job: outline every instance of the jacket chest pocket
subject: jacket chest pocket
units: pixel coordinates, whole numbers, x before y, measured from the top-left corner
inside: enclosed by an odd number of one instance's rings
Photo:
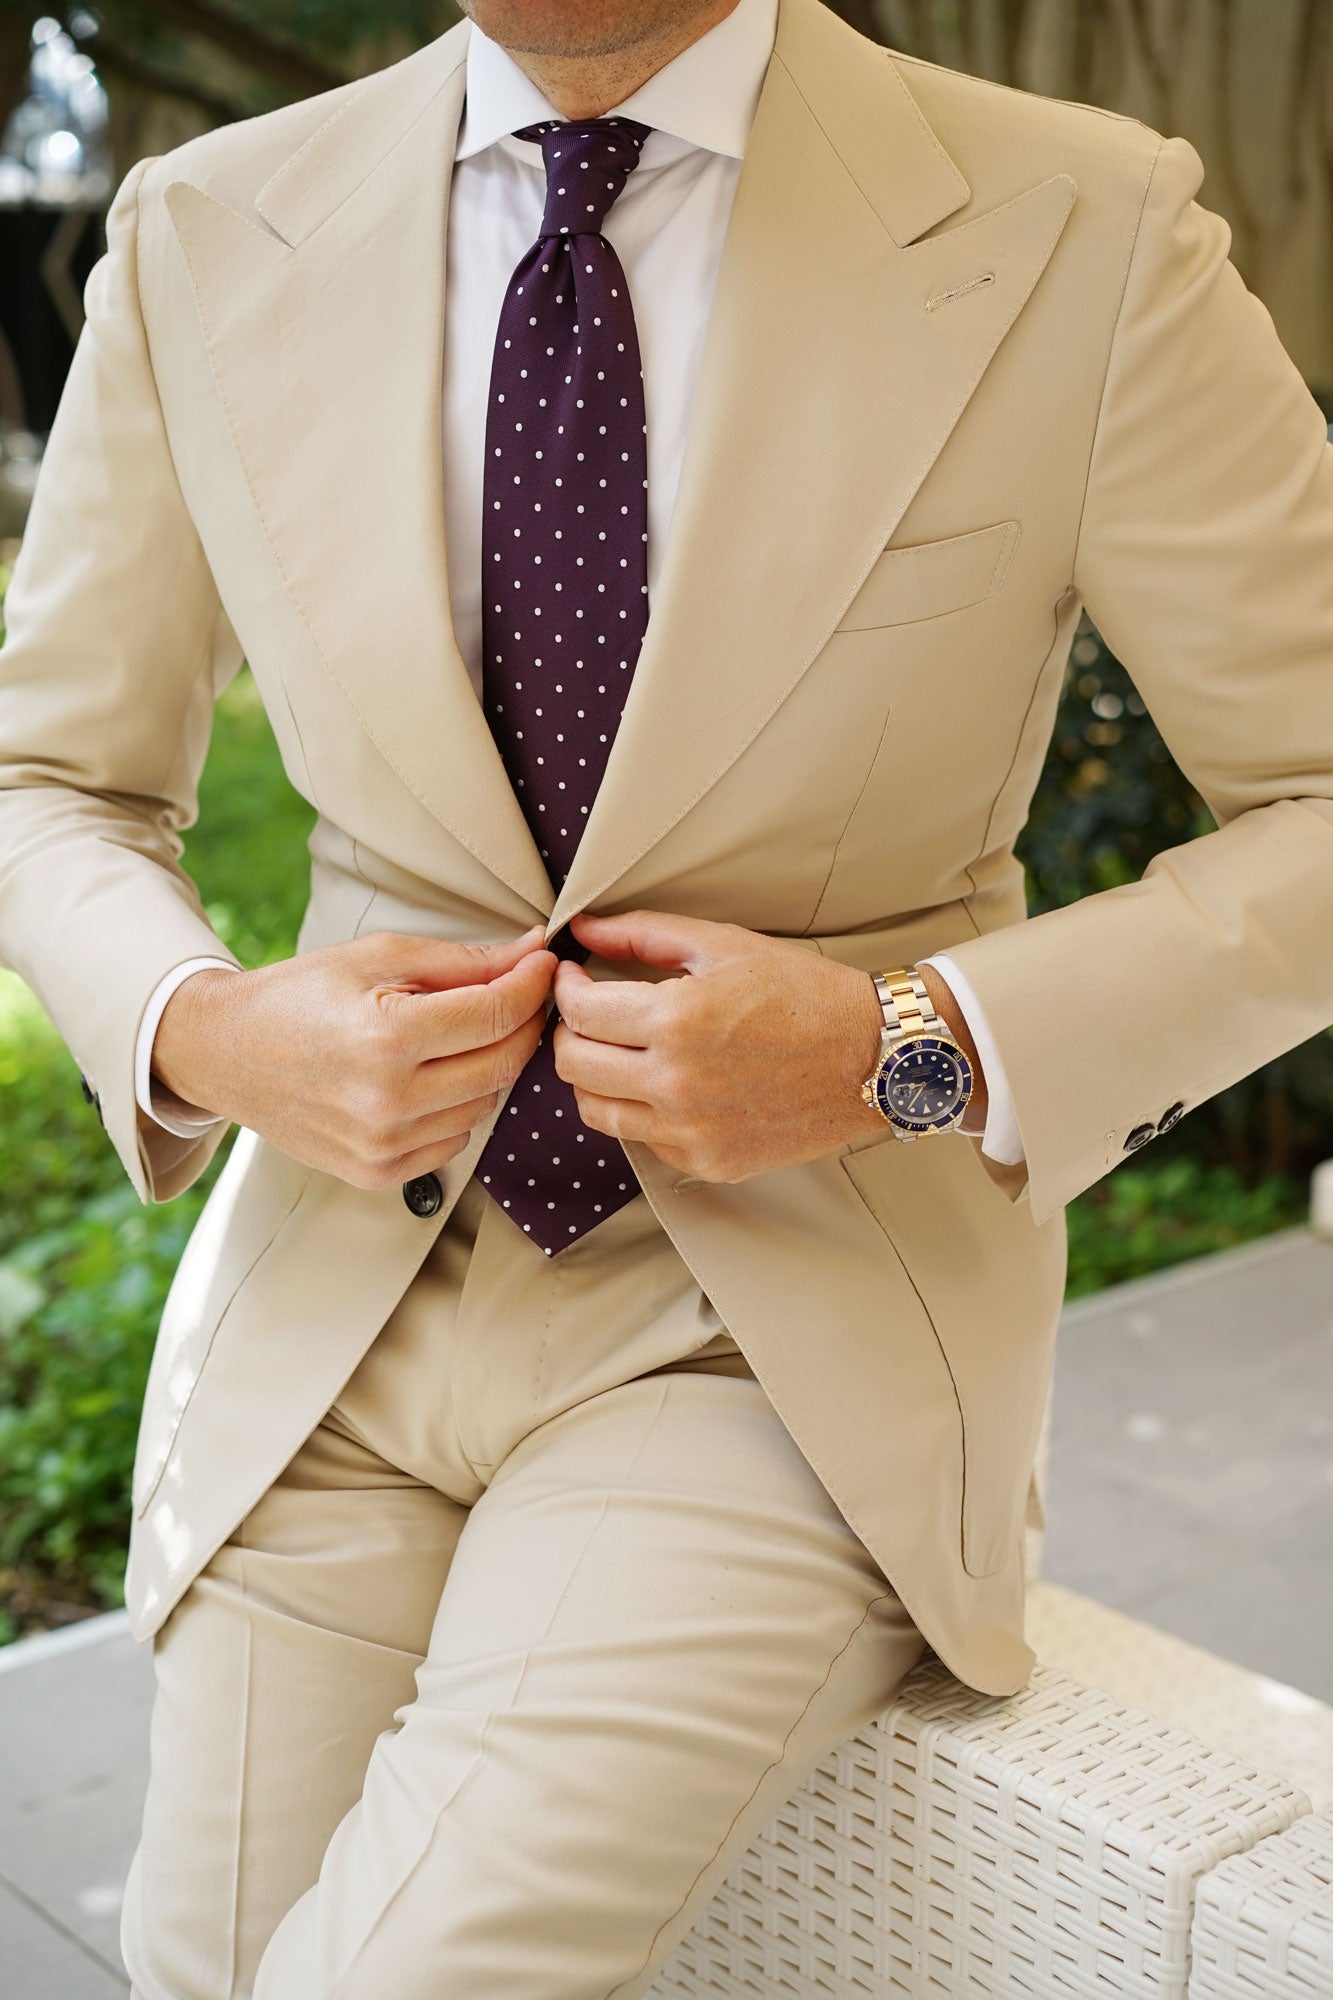
[[[1000,590],[1018,542],[1021,524],[1013,518],[975,530],[919,544],[887,547],[877,557],[836,631],[857,631],[933,618],[983,601]]]

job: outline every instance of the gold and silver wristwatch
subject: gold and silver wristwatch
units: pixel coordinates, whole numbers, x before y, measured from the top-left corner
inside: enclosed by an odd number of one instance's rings
[[[899,1139],[908,1140],[956,1128],[966,1111],[973,1088],[973,1072],[965,1052],[937,1014],[920,973],[912,966],[872,974],[884,1017],[878,1063],[860,1087],[865,1104],[879,1111]]]

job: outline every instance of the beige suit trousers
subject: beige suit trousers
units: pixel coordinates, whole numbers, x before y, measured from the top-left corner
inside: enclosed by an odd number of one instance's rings
[[[474,1181],[466,1186],[420,1273],[329,1411],[155,1634],[151,1769],[141,1837],[127,1886],[121,1941],[136,2000],[621,2000],[642,1994],[756,1832],[828,1750],[884,1707],[924,1648],[920,1633],[788,1434],[725,1327],[641,1195],[556,1258],[546,1258]]]

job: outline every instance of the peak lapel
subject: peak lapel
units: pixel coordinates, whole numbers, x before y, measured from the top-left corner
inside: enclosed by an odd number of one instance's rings
[[[445,242],[454,147],[463,101],[468,22],[350,92],[254,198],[258,221],[184,180],[166,192],[235,447],[276,563],[317,654],[361,726],[422,804],[554,930],[622,876],[734,762],[814,658],[921,483],[1049,258],[1075,195],[1071,177],[1060,173],[960,228],[916,240],[968,200],[969,186],[917,109],[891,58],[854,34],[818,0],[781,0],[777,34],[724,246],[663,568],[623,720],[569,877],[556,900],[456,647],[447,587],[441,458]],[[993,279],[937,310],[926,305],[985,270]]]
[[[666,550],[639,660],[602,784],[550,923],[553,929],[604,894],[728,770],[815,658],[913,497],[1050,257],[1075,197],[1074,180],[1060,173],[949,232],[917,240],[969,198],[969,185],[919,111],[891,57],[855,35],[818,0],[782,0],[773,58],[767,71],[724,245]]]
[[[170,184],[165,199],[192,276],[197,308],[231,433],[277,568],[302,617],[313,647],[355,717],[408,787],[454,836],[540,915],[550,910],[553,892],[456,646],[447,584],[442,457],[445,239],[456,132],[463,107],[467,22],[351,94],[259,191],[256,222],[185,180]]]

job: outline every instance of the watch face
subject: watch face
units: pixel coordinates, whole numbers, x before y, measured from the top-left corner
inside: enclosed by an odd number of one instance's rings
[[[966,1058],[954,1044],[934,1036],[921,1035],[912,1037],[890,1057],[875,1084],[876,1095],[882,1112],[900,1126],[919,1131],[950,1125],[971,1092],[972,1074]]]

